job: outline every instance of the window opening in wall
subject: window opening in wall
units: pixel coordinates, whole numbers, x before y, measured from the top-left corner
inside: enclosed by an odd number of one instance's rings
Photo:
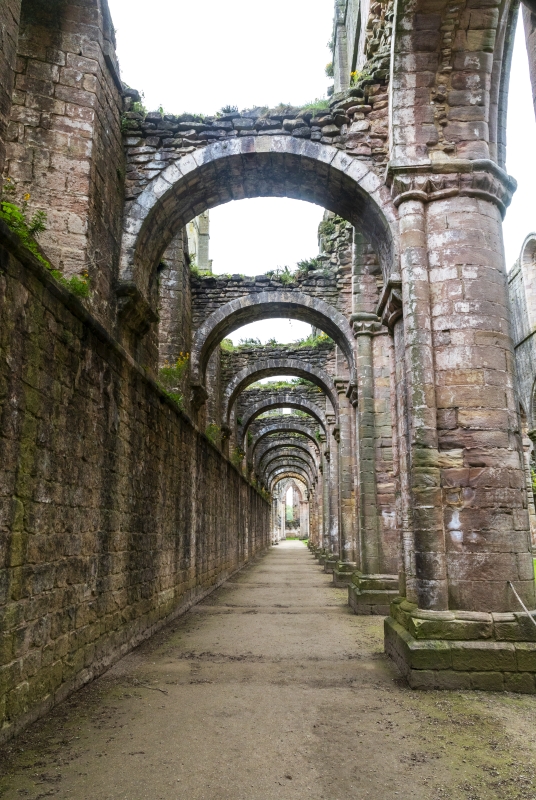
[[[506,165],[507,170],[519,183],[511,204],[507,211],[503,227],[504,240],[507,269],[511,268],[518,257],[523,242],[528,234],[536,229],[536,149],[534,145],[536,138],[536,124],[529,70],[529,66],[522,9],[520,10],[516,30],[510,76],[508,103]]]

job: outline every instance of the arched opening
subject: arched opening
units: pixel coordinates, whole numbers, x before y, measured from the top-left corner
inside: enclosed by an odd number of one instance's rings
[[[154,277],[156,266],[175,235],[201,212],[232,200],[262,196],[289,197],[305,200],[337,213],[370,238],[379,257],[385,277],[389,275],[395,263],[396,253],[392,228],[396,219],[388,192],[374,171],[361,162],[327,145],[280,136],[244,137],[208,145],[174,162],[149,183],[130,205],[125,221],[121,267],[121,280],[133,284],[139,293],[154,303]]]

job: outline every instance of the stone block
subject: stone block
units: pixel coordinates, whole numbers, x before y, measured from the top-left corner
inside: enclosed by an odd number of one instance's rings
[[[493,625],[491,621],[467,621],[454,619],[450,620],[430,619],[432,620],[421,619],[410,616],[408,627],[409,632],[417,639],[430,639],[449,640],[453,641],[460,640],[469,640],[490,639],[493,634]]]
[[[506,642],[502,643],[490,641],[469,641],[465,642],[451,642],[452,665],[453,669],[461,671],[498,671],[503,672],[516,670],[516,653],[514,645]]]
[[[536,693],[535,673],[523,672],[506,672],[505,675],[504,687],[506,691],[528,694],[532,694]]]
[[[504,674],[501,672],[485,671],[487,672],[474,672],[468,673],[469,675],[472,689],[487,691],[504,691]]]
[[[414,689],[441,689],[445,690],[466,689],[471,689],[471,673],[457,672],[450,670],[443,671],[411,669],[407,676],[410,687]]]
[[[517,669],[520,672],[532,672],[536,674],[536,643],[526,642],[515,642],[515,649]]]

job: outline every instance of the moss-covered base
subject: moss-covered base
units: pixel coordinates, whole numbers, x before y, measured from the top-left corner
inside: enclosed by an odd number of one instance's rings
[[[385,616],[389,614],[390,604],[398,595],[399,586],[398,576],[381,574],[365,575],[359,572],[354,572],[348,590],[348,603],[355,613],[361,615],[376,615]]]
[[[391,605],[390,615],[385,621],[384,638],[386,654],[394,661],[412,688],[455,688],[536,693],[536,629],[525,614],[483,614],[447,611],[443,612],[424,611],[398,597]]]
[[[329,554],[325,559],[323,563],[325,573],[333,573],[337,566],[339,560],[338,555]]]
[[[357,566],[356,562],[344,562],[338,561],[333,571],[333,585],[338,588],[344,588],[350,584],[352,580],[352,576],[356,570]]]

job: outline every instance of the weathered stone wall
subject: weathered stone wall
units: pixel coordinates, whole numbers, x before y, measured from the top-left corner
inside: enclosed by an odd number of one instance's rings
[[[21,0],[3,0],[2,9],[0,16],[0,173],[4,168],[6,133],[10,117],[14,79]]]
[[[200,433],[81,305],[17,244],[13,236],[2,225],[0,257],[0,506],[0,737],[6,737],[105,668],[176,613],[204,595],[270,542],[270,506]]]
[[[173,364],[181,353],[189,353],[191,348],[191,307],[190,270],[188,262],[188,251],[185,231],[182,231],[174,240],[163,256],[162,263],[163,268],[159,274],[159,324],[158,335],[159,357],[159,366],[163,366],[165,362]]]
[[[205,321],[207,317],[229,302],[247,295],[257,294],[263,292],[299,291],[324,300],[339,310],[349,313],[351,306],[350,290],[348,276],[350,272],[350,265],[334,273],[327,269],[314,270],[304,275],[298,275],[290,282],[283,282],[279,276],[270,277],[263,275],[254,277],[235,275],[229,277],[224,275],[192,276],[192,322],[194,331]]]
[[[91,309],[111,330],[115,311],[112,291],[118,263],[122,224],[124,165],[120,120],[122,106],[121,85],[115,56],[113,31],[106,2],[79,0],[51,0],[45,6],[38,0],[23,0],[17,51],[16,79],[9,129],[5,171],[16,183],[18,201],[28,192],[30,210],[45,209],[48,217],[47,231],[42,235],[41,243],[54,266],[69,275],[89,273],[92,289]]]
[[[242,346],[232,351],[222,351],[222,382],[223,388],[243,369],[256,363],[271,360],[277,360],[290,359],[303,362],[304,365],[318,367],[331,375],[335,375],[335,347],[332,341],[326,341],[310,347],[295,347],[291,344],[287,345],[282,344],[266,345],[257,347],[251,346]]]

